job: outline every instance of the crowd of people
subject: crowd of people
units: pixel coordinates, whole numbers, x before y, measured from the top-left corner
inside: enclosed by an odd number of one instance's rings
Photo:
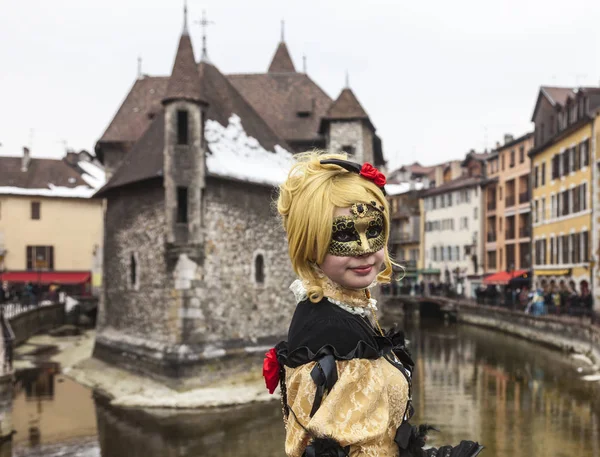
[[[60,301],[62,292],[61,287],[55,284],[43,285],[27,282],[28,283],[17,285],[4,283],[0,289],[0,304],[9,303],[18,303],[24,305],[34,305],[44,300],[49,300],[53,302]]]
[[[588,315],[592,313],[593,307],[593,298],[588,282],[584,280],[580,282],[579,288],[576,287],[576,283],[572,280],[568,282],[564,280],[557,281],[553,280],[549,281],[542,280],[535,289],[526,284],[500,287],[495,285],[480,288],[476,292],[478,303],[499,306],[504,306],[536,315],[551,314]]]

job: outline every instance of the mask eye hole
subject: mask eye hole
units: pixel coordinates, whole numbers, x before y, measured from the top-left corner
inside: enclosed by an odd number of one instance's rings
[[[371,226],[373,227],[369,227],[366,233],[367,237],[370,238],[375,238],[379,236],[382,233],[383,229],[381,226]]]
[[[346,229],[346,230],[337,231],[333,233],[332,238],[334,240],[340,242],[345,242],[354,241],[358,239],[354,230],[350,230]]]

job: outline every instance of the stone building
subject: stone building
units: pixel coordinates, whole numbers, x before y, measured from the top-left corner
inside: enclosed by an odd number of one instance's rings
[[[276,185],[284,180],[292,161],[292,153],[316,147],[347,151],[358,160],[383,165],[381,143],[369,118],[349,87],[334,101],[305,74],[296,71],[285,43],[280,42],[267,73],[224,75],[207,58],[205,48],[200,63],[195,60],[191,40],[184,25],[170,77],[145,76],[137,80],[95,148],[98,155],[104,162],[111,177],[96,196],[106,198],[104,259],[105,293],[99,316],[94,357],[181,386],[199,384],[247,369],[253,354],[262,356],[266,347],[284,335],[295,305],[288,287],[294,278],[288,258],[285,235],[272,208]]]

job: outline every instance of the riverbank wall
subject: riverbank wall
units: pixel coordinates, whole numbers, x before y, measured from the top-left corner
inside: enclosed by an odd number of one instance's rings
[[[534,316],[521,312],[508,310],[504,308],[461,303],[457,307],[457,318],[459,322],[495,330],[517,336],[561,351],[583,354],[590,358],[596,366],[600,366],[600,326],[591,324],[590,319],[565,316]]]

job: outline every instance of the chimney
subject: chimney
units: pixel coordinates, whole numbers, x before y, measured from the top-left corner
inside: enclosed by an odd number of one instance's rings
[[[514,138],[512,134],[505,134],[504,137],[504,144],[510,143],[510,142],[514,140]]]
[[[496,149],[499,149],[501,145],[499,141],[496,141]]]
[[[25,173],[28,169],[29,164],[31,159],[30,156],[30,151],[28,147],[23,147],[23,153],[21,171]]]

